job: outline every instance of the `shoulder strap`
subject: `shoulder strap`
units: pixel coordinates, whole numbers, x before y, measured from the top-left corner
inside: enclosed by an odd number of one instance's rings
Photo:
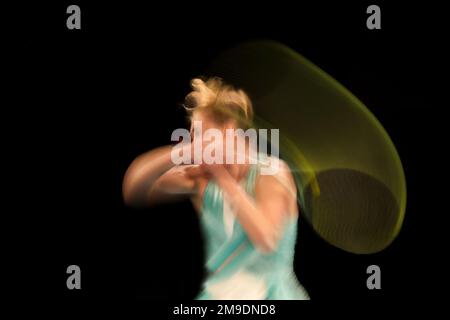
[[[248,172],[246,182],[246,192],[252,196],[254,197],[255,195],[255,188],[256,180],[258,173],[258,166],[257,164],[255,165],[251,165]]]

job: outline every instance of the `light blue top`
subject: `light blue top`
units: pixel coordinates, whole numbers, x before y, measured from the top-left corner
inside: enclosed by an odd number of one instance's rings
[[[232,222],[233,226],[231,234],[228,234],[224,223],[224,203],[223,192],[214,181],[210,181],[207,185],[204,193],[201,211],[201,225],[206,245],[206,267],[208,274],[203,284],[202,292],[195,298],[200,300],[209,299],[219,300],[223,299],[234,300],[246,299],[251,300],[261,300],[265,299],[280,300],[300,300],[309,299],[308,294],[298,281],[293,270],[293,262],[297,232],[297,217],[286,218],[283,230],[283,234],[275,250],[269,253],[263,253],[255,248],[237,219]],[[256,178],[259,173],[259,165],[251,165],[244,183],[247,193],[254,197],[254,190]]]

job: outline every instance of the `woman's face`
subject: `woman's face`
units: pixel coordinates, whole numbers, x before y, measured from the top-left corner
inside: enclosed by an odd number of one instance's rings
[[[192,142],[195,146],[197,139],[201,139],[202,148],[204,151],[206,147],[212,143],[214,143],[216,148],[222,148],[223,152],[223,156],[222,160],[224,164],[225,162],[226,152],[230,151],[234,152],[236,150],[226,150],[226,130],[231,129],[235,130],[237,127],[234,121],[228,121],[223,123],[219,123],[213,119],[214,118],[206,113],[206,112],[198,111],[194,112],[191,120],[191,134]],[[216,133],[211,134],[213,130],[221,134],[222,141],[218,141]],[[236,145],[235,141],[233,145]]]
[[[204,112],[200,111],[196,111],[195,113],[194,111],[191,121],[191,134],[194,139],[193,130],[194,132],[194,125],[196,122],[201,124],[201,128],[203,133],[209,129],[217,129],[222,130],[222,126],[220,125],[210,116]]]

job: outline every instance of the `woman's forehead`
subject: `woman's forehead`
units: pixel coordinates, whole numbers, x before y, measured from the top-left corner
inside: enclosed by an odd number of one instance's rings
[[[210,124],[214,124],[215,122],[212,116],[207,114],[208,113],[198,110],[197,111],[193,113],[192,118],[191,117],[192,122],[197,121],[203,122],[202,123],[203,125]]]

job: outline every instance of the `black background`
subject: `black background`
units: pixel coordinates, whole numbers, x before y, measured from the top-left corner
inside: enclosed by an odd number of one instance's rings
[[[435,245],[430,203],[426,195],[429,172],[424,172],[424,165],[428,166],[432,145],[427,136],[434,128],[428,117],[436,111],[430,103],[425,87],[430,84],[428,60],[434,55],[431,46],[433,31],[428,23],[430,16],[440,8],[376,2],[382,9],[382,30],[366,29],[366,8],[373,2],[345,3],[276,2],[247,4],[228,2],[146,4],[75,1],[71,3],[62,1],[57,4],[36,4],[22,8],[13,28],[21,35],[14,39],[15,57],[10,61],[15,73],[10,80],[16,87],[12,111],[14,120],[18,120],[13,132],[11,162],[19,166],[22,178],[15,180],[13,189],[19,192],[11,213],[20,229],[13,241],[24,245],[15,254],[20,262],[23,278],[34,269],[36,285],[26,282],[18,288],[24,294],[45,295],[64,302],[111,301],[190,300],[197,294],[203,273],[203,255],[197,218],[190,204],[186,202],[137,211],[125,207],[121,198],[121,182],[127,166],[137,155],[154,147],[170,143],[170,134],[176,128],[186,126],[185,115],[179,104],[189,89],[189,79],[201,74],[214,56],[234,44],[251,39],[270,39],[279,41],[296,50],[338,80],[368,106],[390,135],[399,153],[406,175],[408,196],[405,222],[400,235],[390,247],[378,254],[362,256],[349,254],[330,246],[317,237],[304,220],[300,220],[295,266],[298,277],[314,300],[394,300],[435,296],[431,287],[441,276],[440,255]],[[80,265],[82,272],[82,291],[66,289],[66,267],[72,264]],[[77,3],[81,8],[82,30],[66,30],[66,7]],[[372,264],[380,265],[382,290],[366,289],[366,267]]]

